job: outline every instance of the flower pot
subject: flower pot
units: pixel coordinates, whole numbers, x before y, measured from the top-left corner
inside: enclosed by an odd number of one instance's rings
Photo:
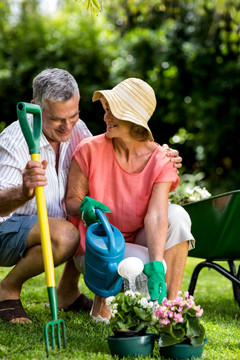
[[[164,358],[177,360],[184,359],[200,358],[202,355],[204,348],[205,344],[207,343],[207,339],[205,338],[204,342],[202,345],[198,345],[194,346],[190,344],[177,344],[169,346],[164,347],[160,347],[160,355],[164,357]]]
[[[121,337],[111,336],[107,337],[107,339],[110,351],[112,355],[118,355],[120,358],[126,356],[124,357],[131,356],[146,356],[151,355],[152,351],[153,351],[154,345],[155,335],[151,333],[147,333],[147,334],[140,336]]]

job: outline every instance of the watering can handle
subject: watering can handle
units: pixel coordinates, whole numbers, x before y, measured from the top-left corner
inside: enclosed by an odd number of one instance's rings
[[[42,128],[42,124],[41,109],[39,105],[29,103],[21,102],[20,101],[17,105],[17,113],[21,128],[28,145],[30,155],[40,153],[40,139]],[[30,127],[29,123],[27,119],[27,113],[30,113],[34,115],[33,120],[33,131]]]
[[[100,220],[105,231],[108,237],[109,243],[109,250],[110,254],[114,253],[116,250],[115,238],[113,234],[112,228],[109,222],[108,221],[107,217],[104,215],[103,211],[97,208],[96,207],[95,211]]]

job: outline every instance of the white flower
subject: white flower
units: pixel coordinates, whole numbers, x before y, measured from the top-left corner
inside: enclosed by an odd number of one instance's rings
[[[149,303],[148,301],[147,308],[153,308],[154,306],[154,304],[151,300]]]
[[[116,309],[110,308],[111,317],[115,317],[115,316],[118,312]]]
[[[127,290],[125,293],[126,296],[131,296],[129,297],[135,298],[136,297],[136,293],[132,292],[134,291]]]
[[[194,190],[187,187],[185,191],[187,195],[192,195],[194,191]]]
[[[148,305],[148,301],[146,297],[144,297],[139,300],[138,301],[139,304],[144,308],[146,308]]]
[[[109,306],[110,306],[113,301],[114,299],[115,301],[115,297],[113,296],[111,296],[107,298],[106,301],[106,305]]]

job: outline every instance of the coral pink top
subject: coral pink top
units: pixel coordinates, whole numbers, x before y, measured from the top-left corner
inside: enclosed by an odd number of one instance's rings
[[[144,218],[146,214],[154,183],[161,182],[172,182],[171,191],[175,189],[179,182],[179,178],[172,163],[166,155],[161,146],[156,148],[145,167],[140,173],[129,173],[120,166],[116,158],[112,142],[112,140],[107,138],[104,134],[87,138],[81,141],[75,150],[73,155],[89,182],[89,192],[87,195],[107,205],[112,212],[107,214],[109,222],[120,230],[124,237],[126,242],[134,242],[135,235],[139,229],[143,227]],[[82,220],[77,220],[77,225],[73,218],[71,221],[78,226],[80,233],[80,244],[77,253],[85,254],[85,242],[86,228]]]

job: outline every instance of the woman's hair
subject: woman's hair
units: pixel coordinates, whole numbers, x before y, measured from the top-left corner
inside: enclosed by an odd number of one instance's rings
[[[130,129],[130,135],[135,139],[139,141],[144,141],[151,140],[149,133],[147,129],[139,125],[133,124],[132,122]]]
[[[76,93],[80,99],[80,95],[77,83],[73,76],[67,71],[62,69],[55,68],[52,68],[44,70],[33,79],[33,99],[43,110],[45,105],[46,101],[53,102],[64,102],[72,98]]]

